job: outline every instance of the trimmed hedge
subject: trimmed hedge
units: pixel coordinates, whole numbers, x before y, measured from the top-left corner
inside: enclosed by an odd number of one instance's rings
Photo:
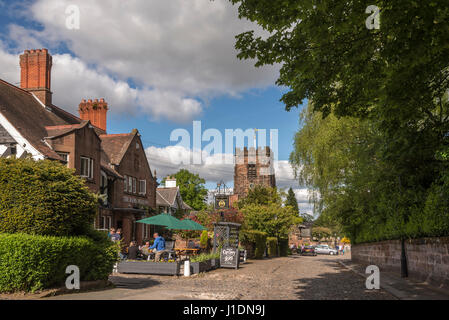
[[[64,285],[66,279],[69,275],[65,273],[66,267],[70,265],[77,265],[80,270],[80,280],[106,280],[112,271],[114,264],[117,260],[117,246],[107,239],[104,235],[96,234],[94,239],[83,237],[62,237],[40,236],[21,234],[0,234],[0,292],[33,291]]]
[[[283,257],[289,256],[288,255],[289,248],[288,243],[288,239],[279,239],[280,256]]]
[[[262,259],[264,255],[266,247],[267,238],[267,234],[264,232],[253,230],[246,230],[248,231],[244,231],[240,232],[240,241],[244,244],[252,244],[254,247],[254,254],[256,259]]]
[[[268,255],[269,257],[273,257],[277,256],[278,239],[274,237],[267,237],[267,241]]]
[[[74,175],[74,171],[57,162],[48,160],[40,161],[34,161],[30,159],[8,159],[0,158],[0,233],[22,233],[38,235],[63,236],[85,235],[94,220],[98,204],[96,196],[87,188],[83,179],[78,176]]]

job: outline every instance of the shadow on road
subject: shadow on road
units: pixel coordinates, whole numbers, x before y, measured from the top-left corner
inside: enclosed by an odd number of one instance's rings
[[[328,272],[320,273],[309,278],[305,277],[294,280],[295,295],[300,299],[309,300],[375,300],[394,299],[394,297],[382,290],[367,290],[365,284],[365,279],[357,275],[352,271],[342,267],[335,260],[321,259],[318,257],[309,257],[311,258],[320,259],[320,263],[329,267],[336,272]]]
[[[141,277],[137,277],[133,278],[134,277],[115,276],[112,276],[108,279],[115,285],[116,288],[131,289],[143,289],[148,288],[162,284],[158,281],[154,279],[145,278]]]

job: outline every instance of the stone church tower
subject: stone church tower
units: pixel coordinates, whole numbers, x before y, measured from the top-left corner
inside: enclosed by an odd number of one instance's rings
[[[245,197],[247,194],[249,189],[257,185],[260,185],[268,187],[276,187],[275,175],[273,161],[274,163],[273,156],[271,149],[268,147],[259,147],[258,149],[245,147],[244,149],[236,148],[235,156],[234,189],[234,195],[240,198]]]

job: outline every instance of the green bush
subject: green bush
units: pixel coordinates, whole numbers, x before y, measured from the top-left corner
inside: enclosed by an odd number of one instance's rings
[[[68,276],[65,272],[67,266],[74,265],[80,267],[80,280],[106,280],[111,272],[114,264],[117,260],[117,246],[108,240],[102,234],[96,233],[97,240],[85,237],[63,237],[41,236],[21,234],[0,234],[0,292],[34,291],[57,286],[63,286]]]
[[[190,261],[194,263],[197,262],[203,262],[209,260],[215,259],[219,259],[220,257],[220,252],[215,252],[217,253],[201,254],[191,258]]]
[[[267,237],[268,257],[273,257],[277,256],[277,250],[278,242],[277,238],[273,237]]]
[[[256,259],[262,259],[264,255],[266,247],[267,238],[267,234],[264,232],[253,230],[249,230],[245,231],[240,232],[240,241],[244,244],[252,244],[254,248],[254,254]]]
[[[208,235],[208,231],[207,230],[203,230],[202,235],[201,233],[200,243],[200,247],[204,249],[207,248],[208,244],[208,239],[209,239]]]
[[[288,243],[288,239],[279,239],[280,256],[283,257],[284,257],[288,256],[288,252],[289,248]]]
[[[0,233],[22,233],[40,235],[65,236],[85,235],[94,219],[98,202],[94,194],[88,190],[83,179],[75,175],[73,170],[53,161],[34,161],[30,159],[0,159]]]

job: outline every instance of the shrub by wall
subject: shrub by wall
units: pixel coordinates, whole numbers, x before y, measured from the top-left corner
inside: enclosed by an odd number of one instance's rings
[[[67,266],[74,265],[80,267],[80,280],[106,280],[111,272],[117,259],[117,250],[116,245],[109,241],[103,235],[95,234],[96,239],[85,237],[62,237],[40,236],[21,234],[0,234],[0,292],[34,291],[57,286],[63,286],[68,276],[65,272]]]
[[[266,247],[267,238],[267,234],[264,232],[253,230],[248,230],[246,231],[242,231],[240,234],[240,240],[242,244],[246,244],[251,243],[254,247],[254,257],[257,259],[262,259],[264,255]]]
[[[283,257],[289,256],[288,255],[289,248],[288,245],[288,239],[279,239],[280,256]]]
[[[41,235],[61,236],[84,235],[94,219],[98,202],[94,194],[86,187],[83,179],[75,175],[73,170],[53,161],[34,161],[30,159],[0,159],[0,233],[21,233]]]
[[[273,257],[277,256],[277,252],[278,242],[277,238],[273,237],[267,237],[267,241],[268,255],[269,257]]]

